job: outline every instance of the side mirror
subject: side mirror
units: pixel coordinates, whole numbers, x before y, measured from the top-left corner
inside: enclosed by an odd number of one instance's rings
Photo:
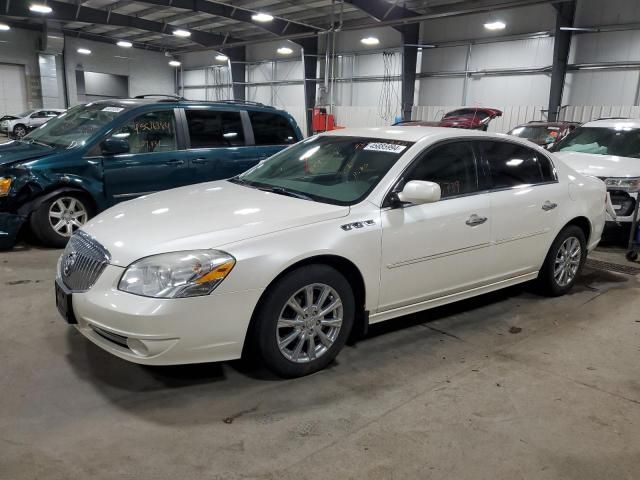
[[[127,153],[130,151],[130,148],[128,140],[121,138],[115,138],[111,137],[104,140],[101,144],[102,155],[115,155]]]
[[[412,180],[405,185],[402,191],[398,193],[398,199],[401,201],[416,204],[420,204],[431,203],[439,201],[441,197],[441,191],[440,187],[437,183],[426,181]]]

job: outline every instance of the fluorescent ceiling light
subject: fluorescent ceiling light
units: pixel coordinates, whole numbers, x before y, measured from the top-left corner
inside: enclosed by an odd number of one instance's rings
[[[173,35],[180,37],[186,38],[191,36],[191,32],[188,31],[183,29],[177,29],[173,31]]]
[[[176,60],[172,60],[168,62],[170,66],[175,67],[179,67],[181,64],[181,62]]]
[[[484,27],[489,30],[502,30],[506,28],[506,24],[504,22],[500,21],[496,21],[492,22],[484,23]]]
[[[124,48],[128,48],[132,47],[133,44],[131,42],[122,40],[117,42],[117,45]]]
[[[293,51],[291,48],[287,47],[281,47],[277,49],[277,53],[284,55],[288,55],[293,53]]]
[[[215,60],[223,62],[228,61],[228,56],[227,56],[223,54],[219,54],[215,56]]]
[[[10,26],[9,25],[0,23],[0,31],[6,31],[10,30]]]
[[[47,5],[43,4],[32,4],[28,7],[31,12],[38,13],[47,14],[52,12],[52,8]]]
[[[366,37],[361,39],[361,43],[365,44],[366,45],[377,45],[380,43],[378,38],[374,37]]]
[[[92,53],[91,50],[84,48],[79,48],[78,47],[77,52],[84,55],[90,55]]]
[[[257,13],[251,16],[252,20],[259,22],[268,22],[272,21],[274,17],[271,15],[263,13]]]
[[[598,30],[597,28],[581,27],[560,27],[561,32],[562,31],[569,31],[590,32],[597,32]]]

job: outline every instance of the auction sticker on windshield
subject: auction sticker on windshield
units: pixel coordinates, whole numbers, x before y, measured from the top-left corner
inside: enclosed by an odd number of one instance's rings
[[[387,143],[383,143],[378,142],[374,143],[370,143],[365,146],[364,150],[393,153],[397,154],[402,152],[406,147],[406,145],[402,145]]]

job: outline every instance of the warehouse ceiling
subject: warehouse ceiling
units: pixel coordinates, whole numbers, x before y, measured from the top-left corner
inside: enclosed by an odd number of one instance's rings
[[[176,51],[233,44],[252,43],[275,39],[281,36],[311,36],[331,28],[332,18],[337,24],[341,15],[344,29],[376,26],[380,20],[370,15],[373,9],[384,22],[406,17],[430,15],[460,15],[498,8],[521,6],[539,3],[557,3],[563,0],[410,0],[406,1],[378,0],[236,0],[215,1],[199,0],[159,0],[137,1],[94,0],[84,1],[62,0],[36,2],[48,5],[52,10],[50,14],[32,13],[28,7],[36,1],[12,0],[0,0],[0,16],[35,29],[48,21],[59,22],[66,34],[97,40],[110,41],[127,40],[139,47],[161,50]],[[250,18],[260,12],[274,16],[272,21],[261,23]],[[173,34],[176,27],[191,32],[189,37],[179,37]]]

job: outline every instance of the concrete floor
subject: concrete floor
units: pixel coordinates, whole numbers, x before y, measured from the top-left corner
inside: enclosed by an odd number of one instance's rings
[[[376,326],[367,339],[345,349],[330,369],[306,378],[284,382],[237,362],[166,368],[147,368],[128,363],[104,353],[63,323],[53,306],[52,281],[58,251],[25,247],[0,254],[0,479],[225,479],[507,479],[637,479],[640,475],[640,282],[634,277],[587,269],[571,294],[561,298],[541,298],[524,286]]]

